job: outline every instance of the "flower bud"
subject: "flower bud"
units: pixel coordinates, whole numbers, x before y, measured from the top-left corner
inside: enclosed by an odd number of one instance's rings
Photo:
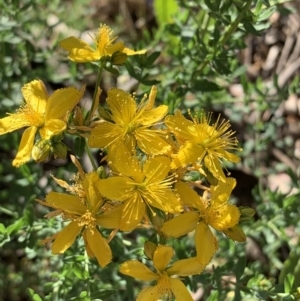
[[[33,147],[32,152],[32,158],[37,162],[43,162],[47,160],[49,158],[51,150],[51,141],[49,140],[41,139],[37,141]]]
[[[67,155],[67,147],[64,143],[60,141],[61,142],[54,143],[52,147],[52,150],[55,158],[60,158],[65,159]]]
[[[240,213],[241,213],[240,220],[241,221],[246,221],[251,219],[255,214],[256,213],[255,210],[249,207],[239,207]]]
[[[144,244],[144,253],[148,258],[152,260],[153,259],[153,255],[157,247],[158,246],[154,243],[149,241],[146,241]]]

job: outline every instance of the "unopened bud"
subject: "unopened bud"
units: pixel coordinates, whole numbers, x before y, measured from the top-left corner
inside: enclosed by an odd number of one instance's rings
[[[102,166],[100,166],[99,168],[98,166],[97,173],[99,176],[99,178],[103,179],[107,178],[107,175],[104,167]]]
[[[239,207],[240,213],[241,213],[240,217],[240,221],[244,221],[251,220],[251,219],[255,214],[256,213],[255,210],[249,207]]]
[[[154,243],[149,241],[146,241],[144,244],[144,253],[148,258],[152,260],[153,259],[153,255],[157,247],[158,246]]]
[[[62,142],[57,142],[52,145],[52,150],[55,158],[60,158],[65,159],[67,155],[67,146]]]
[[[37,162],[43,162],[47,160],[49,158],[51,150],[51,144],[50,140],[41,139],[37,141],[33,147],[32,152],[31,154],[33,159]]]

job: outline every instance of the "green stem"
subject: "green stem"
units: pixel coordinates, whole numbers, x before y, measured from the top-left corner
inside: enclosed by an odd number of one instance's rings
[[[85,249],[84,256],[85,260],[84,262],[84,266],[85,270],[89,276],[89,257],[86,250]],[[89,298],[90,296],[90,282],[88,278],[87,284],[87,288],[86,288],[88,295]]]
[[[89,158],[95,172],[97,169],[97,165],[94,159],[93,154],[92,154],[90,149],[86,141],[85,148],[86,152]]]
[[[232,23],[227,31],[220,40],[218,44],[221,46],[224,46],[225,44],[237,28],[240,22],[244,16],[245,12],[249,9],[252,3],[252,0],[248,0],[240,14],[238,16],[236,20]],[[199,73],[203,70],[210,61],[210,59],[205,59],[201,66],[199,67],[198,72]],[[213,53],[213,58],[217,54],[218,48],[215,46]]]
[[[90,115],[96,103],[96,99],[98,90],[98,87],[100,87],[100,84],[103,71],[104,67],[104,63],[102,62],[101,62],[98,73],[95,87],[94,91],[92,104],[91,108],[87,113],[85,120],[88,121],[91,117]]]

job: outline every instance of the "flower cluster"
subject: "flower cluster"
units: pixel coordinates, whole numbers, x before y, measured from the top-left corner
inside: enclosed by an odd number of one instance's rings
[[[102,268],[111,262],[113,255],[109,243],[117,231],[135,231],[141,228],[152,228],[160,238],[155,242],[146,241],[144,249],[145,254],[153,263],[154,271],[135,259],[121,264],[120,272],[143,281],[154,281],[155,285],[144,288],[136,300],[157,300],[162,297],[175,297],[179,301],[192,300],[189,292],[179,277],[189,276],[201,273],[209,263],[218,248],[218,241],[214,234],[215,230],[222,232],[229,238],[242,243],[247,238],[239,225],[240,221],[250,218],[255,212],[249,208],[239,208],[229,202],[230,196],[236,184],[236,180],[225,175],[222,168],[225,161],[237,163],[240,159],[234,152],[239,150],[237,141],[228,121],[217,119],[213,121],[213,116],[200,111],[183,116],[178,110],[174,115],[168,115],[169,106],[163,105],[155,106],[157,87],[152,87],[151,91],[138,102],[135,96],[116,88],[109,89],[105,107],[99,107],[100,88],[96,85],[92,108],[85,116],[78,104],[84,93],[84,87],[79,90],[73,87],[58,90],[49,96],[41,80],[35,80],[23,86],[22,92],[25,102],[16,113],[0,119],[0,134],[5,134],[26,126],[13,165],[18,166],[29,161],[31,157],[38,162],[44,161],[53,153],[55,157],[66,157],[67,149],[62,140],[65,134],[81,136],[87,140],[86,147],[99,149],[106,155],[103,163],[108,171],[99,173],[98,166],[100,162],[93,162],[96,170],[86,174],[75,156],[70,156],[78,171],[74,178],[74,184],[70,185],[65,181],[53,178],[59,185],[66,189],[68,193],[50,192],[44,200],[37,200],[42,204],[55,210],[48,217],[60,216],[69,223],[58,233],[46,239],[42,243],[53,241],[52,250],[53,254],[62,254],[72,245],[78,236],[83,236],[86,251],[90,258],[95,257]],[[136,52],[125,47],[122,42],[115,42],[111,29],[104,24],[94,36],[95,48],[72,36],[60,42],[60,46],[69,52],[68,56],[70,60],[81,63],[92,62],[98,66],[100,74],[107,62],[113,65],[123,64],[128,55],[144,54],[144,50]],[[174,254],[172,247],[165,244],[169,236],[176,238],[194,232],[195,256],[169,263]],[[106,237],[108,232],[104,229],[111,230],[111,234]],[[196,179],[190,176],[191,172],[196,175]]]

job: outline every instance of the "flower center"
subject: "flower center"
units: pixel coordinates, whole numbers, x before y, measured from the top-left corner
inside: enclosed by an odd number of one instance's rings
[[[170,278],[165,270],[159,278],[158,277],[157,284],[158,290],[161,296],[165,297],[168,300],[172,300],[172,296],[173,296],[170,283]]]
[[[79,221],[79,225],[82,226],[95,227],[96,225],[96,220],[93,214],[88,210],[77,220]]]

